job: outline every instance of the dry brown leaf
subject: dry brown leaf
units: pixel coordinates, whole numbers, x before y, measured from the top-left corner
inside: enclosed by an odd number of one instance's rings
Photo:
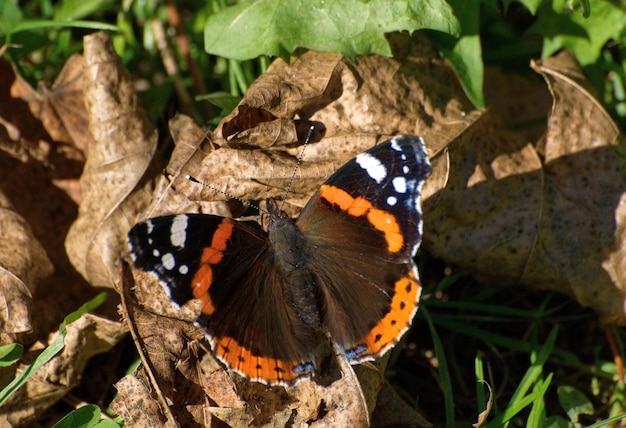
[[[392,42],[398,51],[397,59],[375,56],[360,58],[355,65],[339,55],[308,52],[295,59],[290,66],[279,59],[253,83],[236,110],[224,118],[207,144],[200,145],[205,137],[198,131],[181,132],[181,126],[196,127],[190,122],[175,124],[176,153],[181,145],[185,147],[187,163],[176,159],[176,167],[168,167],[168,176],[162,179],[147,216],[168,212],[199,211],[226,214],[230,211],[223,205],[210,205],[211,201],[232,201],[233,196],[249,200],[261,200],[267,197],[283,197],[301,150],[301,144],[311,124],[317,126],[312,141],[307,147],[290,192],[288,202],[301,207],[322,181],[355,155],[368,149],[390,136],[402,133],[424,135],[434,151],[438,150],[476,120],[482,113],[473,109],[449,67],[438,56],[426,39],[416,34],[412,40],[406,35],[393,35]],[[188,182],[185,175],[191,175],[225,193],[220,193]],[[182,133],[196,136],[184,143],[177,141]],[[202,156],[187,150],[195,145]],[[412,47],[410,51],[399,51],[406,46]],[[189,198],[195,205],[184,203]]]
[[[385,381],[377,398],[377,405],[372,416],[372,427],[409,427],[432,428],[433,424],[428,421],[416,410],[402,399],[389,383]]]
[[[47,409],[80,383],[82,373],[87,362],[94,355],[109,351],[126,333],[125,326],[121,323],[112,321],[90,314],[85,314],[81,318],[67,326],[67,333],[64,341],[65,347],[61,352],[37,371],[0,409],[0,416],[4,416],[13,425],[25,426],[29,421],[33,421]],[[33,358],[45,345],[37,344],[29,352]],[[55,332],[49,339],[46,345],[50,343],[58,336]],[[29,362],[22,365],[17,371],[22,372]]]
[[[0,191],[0,321],[0,330],[3,334],[0,338],[2,344],[15,341],[9,335],[32,330],[29,308],[34,290],[41,280],[52,273],[53,266],[41,245],[34,236],[28,223],[16,212],[4,193]]]
[[[493,66],[485,66],[485,82],[489,83],[483,86],[486,103],[489,107],[490,114],[505,128],[512,129],[521,134],[529,141],[537,141],[541,139],[545,131],[546,116],[550,110],[552,98],[544,80],[539,75],[529,75],[527,68],[516,72]]]
[[[89,149],[81,180],[83,199],[80,205],[78,217],[69,230],[66,240],[66,250],[74,266],[93,286],[113,287],[117,271],[115,267],[119,256],[126,252],[125,234],[136,219],[136,213],[145,208],[147,202],[142,193],[131,193],[148,167],[156,147],[156,132],[138,103],[131,78],[113,49],[109,36],[105,33],[95,33],[84,38],[85,102],[89,118],[89,127],[95,141]]]
[[[11,89],[11,95],[27,102],[33,116],[39,119],[50,136],[54,141],[73,145],[83,152],[92,144],[93,140],[88,128],[89,120],[85,109],[83,91],[83,59],[81,55],[75,54],[68,59],[51,88],[41,83],[39,87],[41,93],[36,92],[16,71],[17,79]]]
[[[169,427],[177,426],[168,422],[163,418],[158,405],[151,396],[149,386],[136,376],[127,375],[115,384],[118,393],[117,397],[111,402],[111,409],[125,421],[125,424],[131,427],[154,427],[158,426]]]
[[[626,284],[626,244],[626,166],[623,161],[625,153],[622,137],[616,125],[589,89],[590,85],[569,54],[565,53],[541,63],[534,63],[533,68],[545,78],[554,99],[545,140],[544,161],[546,175],[542,213],[538,240],[521,283],[531,286],[540,282],[539,288],[557,289],[574,296],[581,305],[593,307],[604,322],[626,323],[624,295]]]
[[[207,212],[222,215],[230,215],[231,211],[225,201],[214,201],[202,199],[201,191],[202,187],[186,178],[186,176],[195,174],[201,167],[202,160],[215,149],[210,132],[196,124],[191,118],[183,115],[178,115],[169,121],[169,127],[175,146],[174,150],[164,172],[157,177],[154,189],[151,194],[146,194],[145,197],[150,200],[150,204],[142,214],[142,218],[152,217],[164,214],[178,213]]]
[[[622,139],[616,126],[588,89],[580,72],[566,56],[560,56],[532,66],[546,79],[554,99],[544,144],[531,145],[523,137],[498,129],[487,115],[481,118],[444,149],[431,155],[434,171],[424,190],[425,202],[424,246],[437,257],[466,268],[481,282],[501,286],[519,285],[535,289],[550,289],[572,295],[583,305],[592,307],[604,322],[625,323],[624,302],[624,193],[626,182]]]
[[[489,383],[485,381],[481,381],[487,388],[489,392],[489,397],[486,406],[485,410],[480,412],[477,418],[477,422],[471,425],[475,428],[482,428],[487,423],[487,419],[491,412],[493,406],[494,398],[492,389]]]
[[[33,116],[26,101],[18,97],[14,97],[12,93],[16,92],[28,93],[29,98],[33,94],[25,89],[19,90],[15,89],[25,86],[32,90],[23,79],[16,74],[12,65],[0,57],[0,150],[23,162],[30,158],[46,163],[49,155],[50,145],[48,141],[49,137],[38,118]]]
[[[187,173],[230,195],[250,200],[272,197],[283,197],[301,149],[300,145],[310,126],[316,126],[312,141],[306,148],[302,163],[297,171],[288,202],[301,207],[324,179],[355,155],[368,149],[390,136],[400,134],[416,134],[425,137],[431,151],[437,152],[480,117],[482,113],[473,109],[449,67],[438,56],[426,39],[416,33],[412,39],[406,34],[395,34],[390,40],[395,50],[395,58],[372,56],[358,58],[355,64],[336,54],[308,52],[294,59],[290,66],[278,59],[252,84],[237,109],[222,120],[212,139],[220,149],[207,154],[198,169]],[[224,194],[201,188],[205,200],[222,200],[230,198]]]
[[[424,205],[425,219],[423,244],[434,256],[469,269],[487,283],[499,283],[504,286],[515,284],[522,275],[530,252],[536,238],[538,211],[543,196],[541,162],[533,146],[515,135],[507,135],[493,125],[488,116],[483,116],[443,150],[430,156],[434,171],[424,187]]]

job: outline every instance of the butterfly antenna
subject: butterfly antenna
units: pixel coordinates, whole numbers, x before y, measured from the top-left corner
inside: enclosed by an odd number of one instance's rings
[[[293,183],[296,174],[303,159],[304,151],[312,136],[314,130],[314,126],[310,126],[308,131],[301,151],[289,182],[284,196],[282,202],[280,209],[282,210]]]
[[[194,177],[189,175],[185,175],[187,179],[195,183],[199,184],[216,192],[224,195],[230,198],[238,201],[245,205],[250,207],[256,209],[261,212],[268,213],[264,210],[258,206],[242,198],[236,196],[225,191],[221,190],[206,183],[202,182]]]

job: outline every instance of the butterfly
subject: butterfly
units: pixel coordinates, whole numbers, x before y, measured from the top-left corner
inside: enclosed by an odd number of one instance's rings
[[[228,368],[252,380],[271,385],[289,385],[318,374],[320,362],[316,350],[324,337],[329,337],[352,364],[379,358],[396,344],[409,327],[417,310],[421,288],[414,259],[422,237],[421,189],[431,170],[423,139],[412,136],[396,136],[355,157],[335,172],[311,198],[295,222],[273,200],[267,199],[269,220],[266,231],[257,223],[204,214],[182,214],[151,218],[137,223],[128,233],[130,254],[135,267],[153,274],[165,288],[174,304],[182,305],[193,299],[201,300],[202,313],[197,322],[205,331],[213,352]]]

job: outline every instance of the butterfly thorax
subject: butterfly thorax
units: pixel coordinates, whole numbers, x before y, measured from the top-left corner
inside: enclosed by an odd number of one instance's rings
[[[284,277],[285,288],[284,292],[288,303],[296,313],[299,319],[310,327],[317,328],[321,325],[320,320],[320,310],[318,306],[318,298],[312,276],[308,268],[308,256],[304,237],[302,232],[288,215],[284,211],[280,210],[273,199],[267,199],[267,205],[270,215],[270,220],[268,224],[268,236],[276,265],[279,271]]]

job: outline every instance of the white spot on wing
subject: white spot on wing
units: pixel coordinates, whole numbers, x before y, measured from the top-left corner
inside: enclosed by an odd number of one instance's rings
[[[392,150],[397,151],[402,151],[402,148],[399,146],[397,138],[392,138],[390,141],[390,146]]]
[[[385,179],[387,175],[387,171],[385,167],[378,158],[375,157],[366,152],[359,155],[355,158],[356,163],[367,172],[368,176],[379,184]]]
[[[159,257],[160,255],[160,251],[157,249],[153,249],[153,252],[152,253],[154,257]]]
[[[387,199],[387,204],[390,206],[395,206],[398,201],[398,199],[394,196],[389,196]]]
[[[406,193],[407,189],[407,183],[405,178],[403,177],[396,177],[392,180],[392,184],[394,189],[397,193],[403,194]]]
[[[163,267],[167,270],[172,270],[175,266],[176,264],[175,259],[172,253],[167,253],[162,256],[161,260]]]
[[[170,240],[173,246],[183,248],[185,245],[187,234],[188,217],[185,215],[176,215],[173,220],[170,231]]]
[[[180,274],[185,275],[187,275],[189,272],[189,267],[186,265],[181,265],[178,270]]]

